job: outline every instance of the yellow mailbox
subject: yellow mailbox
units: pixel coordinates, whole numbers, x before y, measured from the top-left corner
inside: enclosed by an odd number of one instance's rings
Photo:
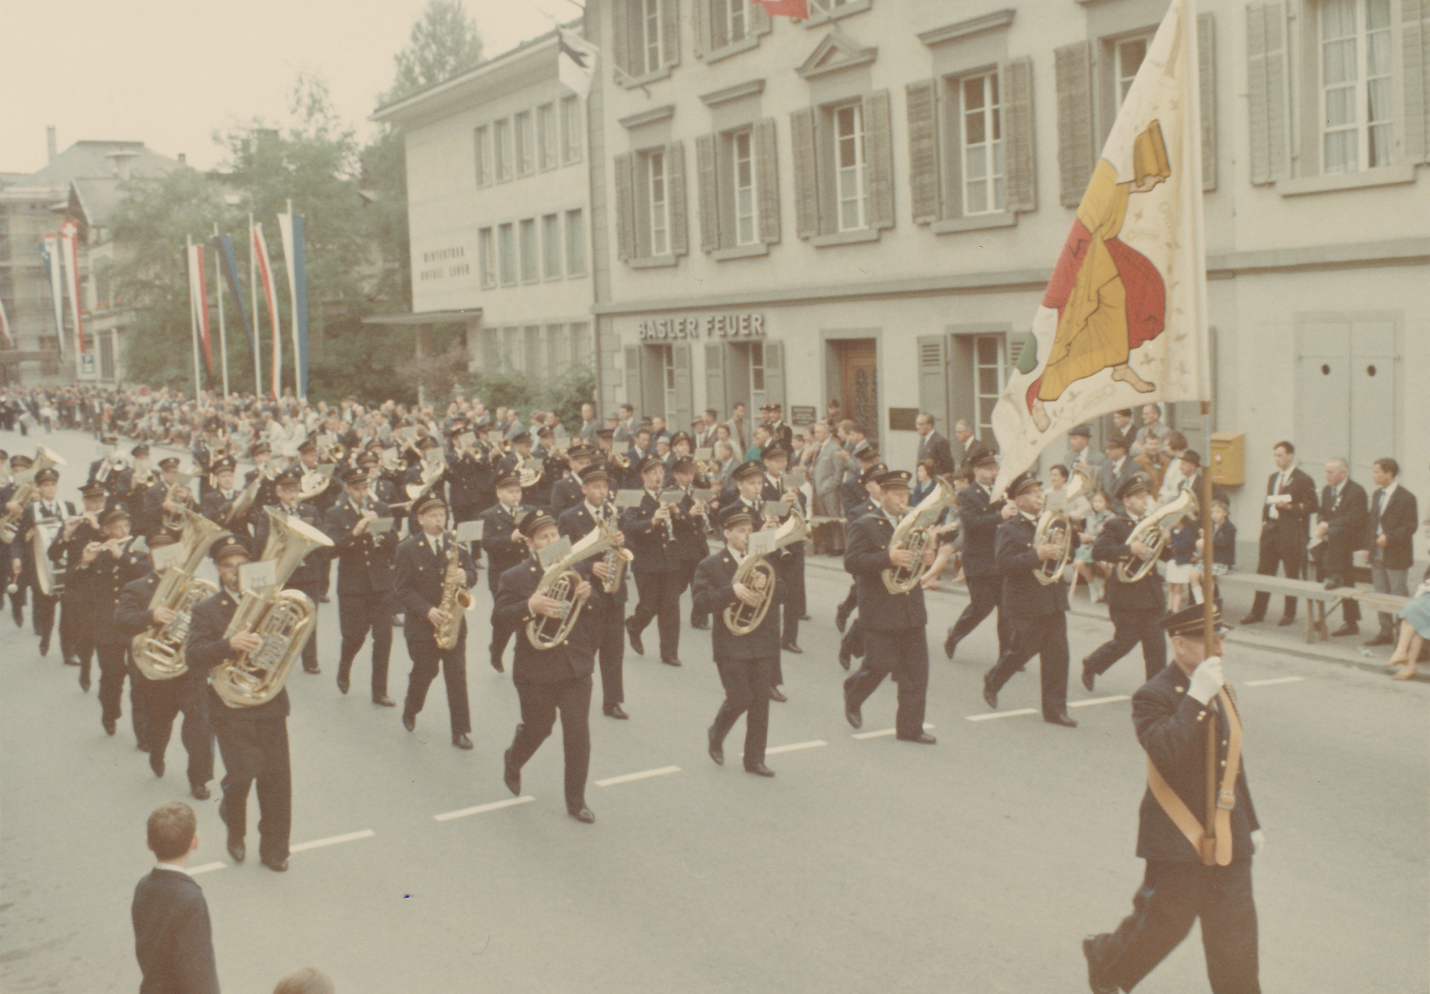
[[[1244,435],[1240,433],[1215,433],[1211,435],[1210,468],[1212,483],[1225,486],[1239,486],[1245,483]]]

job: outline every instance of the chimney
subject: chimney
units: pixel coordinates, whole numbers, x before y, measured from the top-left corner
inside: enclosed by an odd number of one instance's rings
[[[180,165],[186,164],[186,154],[181,152],[177,154],[177,161]]]
[[[56,126],[50,124],[47,128],[47,145],[48,161],[54,160],[57,156],[57,135]]]

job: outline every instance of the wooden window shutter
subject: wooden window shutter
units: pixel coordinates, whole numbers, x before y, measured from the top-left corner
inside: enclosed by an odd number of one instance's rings
[[[1006,137],[1005,152],[1005,167],[1007,182],[1006,210],[1011,213],[1036,211],[1036,171],[1032,68],[1032,58],[1025,56],[1003,63],[999,68],[999,92],[1005,109],[1003,116]]]
[[[1055,69],[1058,111],[1060,186],[1060,201],[1065,206],[1078,207],[1090,179],[1095,157],[1091,76],[1091,45],[1084,41],[1055,49]]]
[[[779,189],[779,175],[777,159],[775,120],[767,118],[756,123],[753,130],[754,153],[757,176],[759,206],[759,239],[767,245],[779,243],[781,236]]]
[[[679,31],[681,20],[678,0],[661,0],[661,43],[664,66],[677,66],[680,62],[680,54]],[[656,71],[659,67],[649,67],[648,71]]]
[[[722,343],[706,343],[705,348],[705,368],[706,388],[705,407],[715,408],[718,412],[725,412],[728,407],[725,394],[725,370],[724,366],[725,348]]]
[[[918,336],[919,408],[934,416],[936,425],[947,434],[949,425],[947,345],[947,337],[943,335]]]
[[[895,221],[894,211],[893,142],[889,90],[883,89],[866,95],[863,100],[863,112],[868,165],[870,205],[869,212],[870,228],[893,228]]]
[[[630,19],[627,11],[633,0],[622,0],[612,5],[612,36],[611,43],[613,63],[622,70],[627,72],[631,72],[631,46]]]
[[[748,34],[761,35],[770,33],[772,29],[772,22],[771,17],[762,4],[758,2],[748,2],[746,13],[749,25]]]
[[[786,397],[785,385],[785,368],[782,342],[767,341],[763,345],[763,353],[766,402],[784,405]]]
[[[1278,1],[1251,3],[1247,8],[1248,118],[1250,133],[1250,171],[1252,184],[1266,184],[1289,176],[1288,133],[1288,111],[1286,97],[1286,43],[1283,4]]]
[[[613,165],[616,193],[616,226],[618,257],[621,261],[628,261],[636,256],[635,243],[634,158],[633,153],[624,153],[614,157]]]
[[[937,105],[940,83],[936,78],[906,84],[906,104],[909,135],[909,165],[912,215],[915,223],[922,224],[942,219]]]
[[[1213,13],[1205,13],[1198,16],[1199,104],[1201,132],[1202,184],[1203,191],[1214,191],[1217,183],[1216,75],[1215,70],[1215,26]]]
[[[642,368],[641,363],[643,347],[638,345],[632,345],[624,347],[625,359],[625,382],[626,402],[631,404],[638,416],[645,411],[642,393]]]
[[[708,253],[720,248],[719,214],[716,166],[716,149],[717,137],[714,133],[697,136],[695,143],[697,162],[697,194],[699,206],[702,251]]]
[[[672,353],[674,362],[676,406],[673,418],[669,416],[672,412],[667,412],[668,429],[672,432],[688,430],[693,419],[693,390],[692,347],[689,342],[678,342],[672,345]]]
[[[798,238],[805,239],[820,235],[819,189],[817,171],[817,154],[815,142],[815,108],[805,108],[791,112],[791,135],[796,204],[796,225]]]
[[[687,254],[689,249],[687,211],[686,181],[684,164],[683,141],[676,141],[666,148],[666,165],[670,226],[670,248],[673,255],[679,256]]]
[[[1402,49],[1404,73],[1405,143],[1407,160],[1414,163],[1430,163],[1430,0],[1402,0]]]
[[[713,50],[712,35],[712,0],[692,0],[692,18],[694,22],[694,54],[698,59]],[[720,0],[713,0],[717,5]]]

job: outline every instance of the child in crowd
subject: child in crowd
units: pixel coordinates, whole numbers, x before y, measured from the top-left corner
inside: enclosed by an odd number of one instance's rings
[[[1079,579],[1083,580],[1087,585],[1089,596],[1093,603],[1101,603],[1105,598],[1107,566],[1092,560],[1091,553],[1094,542],[1105,524],[1111,517],[1109,496],[1099,489],[1092,497],[1091,510],[1084,521],[1079,547],[1074,554],[1076,569],[1074,580],[1069,596],[1070,600]]]

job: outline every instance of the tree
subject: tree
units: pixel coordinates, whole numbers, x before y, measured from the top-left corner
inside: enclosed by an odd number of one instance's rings
[[[462,0],[431,0],[411,30],[408,46],[395,55],[397,71],[395,80],[384,102],[391,103],[464,70],[472,68],[482,61],[482,41],[475,23],[468,18]]]

